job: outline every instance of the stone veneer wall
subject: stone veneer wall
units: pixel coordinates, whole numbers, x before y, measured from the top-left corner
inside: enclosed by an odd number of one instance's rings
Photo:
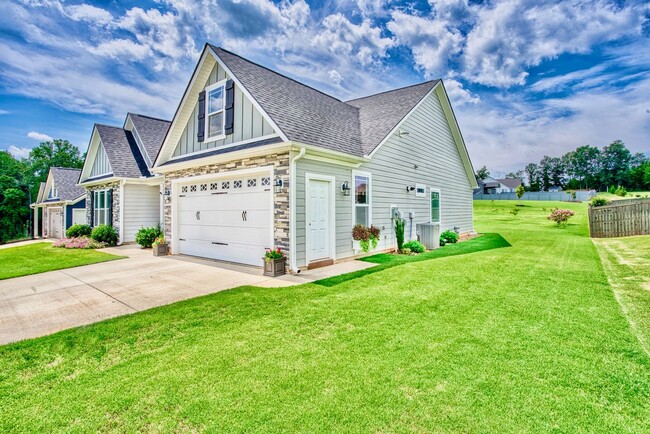
[[[243,169],[273,166],[275,178],[281,178],[284,184],[280,193],[274,193],[274,239],[276,247],[281,248],[289,257],[289,221],[290,217],[289,210],[289,153],[283,153],[232,161],[224,163],[201,166],[172,172],[166,174],[164,183],[165,189],[171,191],[171,182],[176,179],[209,174],[220,174]],[[171,240],[171,221],[172,217],[171,196],[164,196],[164,230],[166,239]]]
[[[112,190],[112,224],[119,235],[120,221],[120,182],[117,181],[107,183],[93,186],[86,189],[86,220],[87,224],[91,225],[91,215],[92,211],[91,207],[92,199],[91,201],[92,192],[96,190],[103,190],[111,188]]]

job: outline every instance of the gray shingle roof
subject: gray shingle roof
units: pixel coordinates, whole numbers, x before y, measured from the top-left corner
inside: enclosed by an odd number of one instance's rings
[[[354,155],[361,156],[369,154],[403,118],[438,82],[437,80],[350,101],[344,102],[317,90],[243,58],[219,47],[210,46],[227,67],[249,92],[256,101],[278,126],[288,139]]]
[[[57,167],[53,167],[49,170],[52,176],[54,184],[58,192],[59,199],[62,201],[69,201],[77,199],[85,193],[84,188],[77,186],[77,183],[82,169],[77,169]]]
[[[149,157],[150,161],[154,161],[164,140],[166,134],[171,122],[168,121],[134,113],[128,113],[135,127],[136,132],[142,142]]]
[[[502,179],[496,179],[496,182],[497,181],[509,188],[517,188],[520,184],[521,186],[522,182],[521,179],[515,178],[504,178]]]
[[[100,124],[95,124],[97,130],[105,150],[113,172],[113,176],[120,177],[136,178],[150,176],[149,170],[145,161],[139,150],[132,133],[120,127],[109,126]]]
[[[348,101],[346,103],[359,109],[360,128],[361,140],[364,153],[368,155],[390,132],[422,99],[440,80],[434,80],[419,84]]]

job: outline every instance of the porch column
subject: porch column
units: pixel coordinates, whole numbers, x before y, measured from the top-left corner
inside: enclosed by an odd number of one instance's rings
[[[38,207],[34,207],[34,221],[33,236],[34,238],[38,238]]]

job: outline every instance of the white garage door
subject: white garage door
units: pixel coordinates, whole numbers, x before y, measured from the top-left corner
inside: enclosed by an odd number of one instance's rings
[[[63,217],[62,208],[49,208],[49,230],[48,237],[53,238],[61,238],[62,236]]]
[[[181,185],[178,200],[178,237],[179,253],[221,260],[261,266],[265,249],[271,247],[272,239],[271,179],[268,175],[252,174],[229,178],[196,181]]]

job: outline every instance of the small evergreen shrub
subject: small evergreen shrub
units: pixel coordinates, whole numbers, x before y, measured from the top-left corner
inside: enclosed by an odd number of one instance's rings
[[[96,241],[104,243],[108,246],[112,246],[117,245],[118,235],[115,229],[111,225],[107,225],[98,225],[93,229],[91,237]]]
[[[614,194],[618,195],[616,196],[625,197],[628,193],[624,186],[617,186],[619,187],[615,190]]]
[[[76,224],[67,229],[66,234],[66,238],[75,238],[84,236],[88,237],[92,234],[92,229],[89,225],[81,224]]]
[[[162,235],[162,232],[159,225],[156,227],[143,227],[136,232],[135,240],[137,244],[144,248],[150,248],[158,237]]]
[[[440,236],[440,245],[443,246],[447,244],[450,244],[457,243],[459,239],[459,235],[455,232],[454,231],[447,230],[443,232],[442,232]]]
[[[405,219],[397,218],[395,221],[395,232],[396,236],[397,248],[398,252],[401,252],[404,244]]]
[[[403,249],[408,249],[413,253],[421,253],[425,252],[425,247],[419,241],[415,240],[411,240],[403,244]]]
[[[609,204],[612,202],[603,196],[596,196],[591,199],[591,200],[589,204],[591,207],[595,207],[604,206]]]

